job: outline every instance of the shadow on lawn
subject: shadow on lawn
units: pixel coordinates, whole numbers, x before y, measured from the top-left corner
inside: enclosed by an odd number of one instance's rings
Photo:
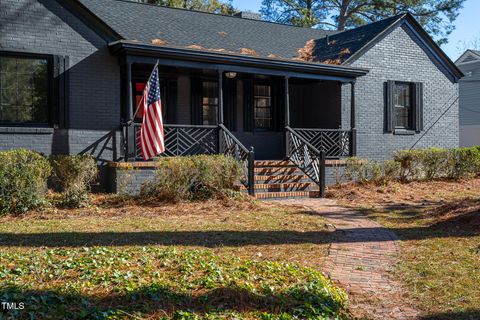
[[[30,319],[32,314],[40,318],[59,319],[66,318],[79,319],[104,318],[109,315],[127,315],[131,316],[136,313],[147,315],[156,315],[160,317],[173,314],[177,311],[184,311],[201,313],[225,311],[248,312],[267,312],[276,314],[286,312],[291,314],[296,313],[301,316],[307,316],[311,312],[315,312],[311,308],[321,311],[327,316],[331,316],[342,310],[342,306],[325,294],[314,295],[301,289],[293,288],[283,293],[267,295],[259,295],[238,287],[223,287],[204,292],[194,296],[187,293],[179,293],[164,285],[158,284],[153,284],[128,293],[115,293],[100,297],[40,290],[26,291],[16,288],[0,290],[0,296],[6,301],[13,301],[24,302],[25,310],[7,311],[6,315],[11,316],[16,319]]]
[[[460,311],[456,312],[454,311],[442,313],[438,313],[425,316],[419,318],[419,320],[476,320],[480,319],[480,310],[468,310],[464,311]]]
[[[21,233],[0,233],[0,246],[51,247],[113,246],[150,245],[183,246],[200,246],[210,248],[226,246],[235,247],[254,245],[302,244],[306,243],[315,244],[342,243],[351,242],[390,241],[396,238],[395,233],[403,240],[416,240],[432,238],[459,237],[468,237],[480,235],[480,228],[469,230],[454,229],[450,230],[442,230],[429,227],[415,227],[411,228],[399,228],[395,229],[371,228],[344,229],[340,231],[313,231],[305,232],[284,230],[276,231],[179,231],[165,232],[161,231],[153,232],[100,232],[96,233],[78,232],[37,233],[19,234]],[[354,237],[344,235],[349,233],[356,233]],[[376,236],[372,237],[373,232]]]

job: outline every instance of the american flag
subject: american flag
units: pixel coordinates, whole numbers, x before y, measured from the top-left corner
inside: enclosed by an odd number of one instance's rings
[[[142,124],[140,132],[140,146],[144,160],[148,160],[164,152],[165,151],[164,136],[164,131],[162,117],[162,110],[159,79],[158,65],[156,65],[153,70],[149,80],[145,87],[141,103],[142,104],[143,116]]]

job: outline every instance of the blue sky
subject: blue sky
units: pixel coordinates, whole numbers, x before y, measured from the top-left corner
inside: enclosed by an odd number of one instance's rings
[[[460,10],[460,14],[455,22],[456,30],[453,31],[449,38],[449,43],[443,46],[443,48],[448,55],[454,60],[462,53],[459,47],[459,43],[463,41],[471,41],[474,37],[480,38],[480,0],[467,0],[464,4],[464,8]],[[261,0],[233,0],[234,6],[242,10],[246,10],[259,11]]]

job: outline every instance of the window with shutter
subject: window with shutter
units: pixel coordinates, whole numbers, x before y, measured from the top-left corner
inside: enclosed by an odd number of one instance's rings
[[[413,133],[413,131],[418,132],[423,131],[423,84],[419,83],[396,81],[388,81],[386,87],[387,92],[386,107],[386,132],[402,132],[409,131]]]

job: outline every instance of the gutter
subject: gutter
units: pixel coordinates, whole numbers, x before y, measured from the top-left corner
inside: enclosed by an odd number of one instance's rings
[[[320,74],[344,77],[355,78],[366,75],[370,70],[360,68],[337,65],[331,65],[298,61],[292,61],[268,58],[254,57],[250,56],[207,51],[191,49],[144,44],[138,42],[122,40],[109,43],[110,52],[114,55],[120,55],[125,53],[146,56],[168,58],[173,59],[222,64],[245,66],[261,68],[292,71],[313,74]]]

